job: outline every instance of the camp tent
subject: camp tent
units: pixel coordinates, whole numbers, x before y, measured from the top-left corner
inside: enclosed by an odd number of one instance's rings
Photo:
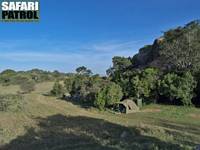
[[[116,109],[122,113],[127,113],[125,114],[132,113],[139,111],[139,107],[136,105],[134,101],[130,99],[127,99],[118,103],[116,103],[115,108]]]

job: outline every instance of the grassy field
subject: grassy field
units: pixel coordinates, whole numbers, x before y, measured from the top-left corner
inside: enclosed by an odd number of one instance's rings
[[[49,92],[52,87],[53,83],[43,83],[37,85],[36,90],[30,94],[25,95],[26,106],[25,106],[24,110],[16,113],[6,112],[0,112],[0,150],[66,150],[71,149],[90,150],[110,150],[135,150],[157,150],[161,149],[166,150],[181,150],[194,149],[200,142],[200,109],[170,106],[156,105],[145,106],[140,112],[127,115],[118,115],[107,112],[100,112],[94,108],[88,109],[84,109],[69,102],[59,100],[53,97],[48,97],[43,94]],[[15,93],[19,90],[17,86],[4,87],[0,86],[0,93]]]

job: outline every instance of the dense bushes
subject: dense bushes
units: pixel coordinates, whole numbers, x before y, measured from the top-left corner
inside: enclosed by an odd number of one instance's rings
[[[172,29],[164,33],[164,35],[160,38],[155,40],[155,42],[151,45],[146,46],[140,49],[138,54],[137,54],[131,58],[119,57],[113,57],[113,65],[107,72],[110,79],[117,84],[120,85],[123,91],[124,98],[129,98],[142,99],[146,103],[156,102],[163,103],[183,105],[190,105],[195,104],[196,106],[200,104],[199,97],[200,99],[200,82],[199,78],[200,64],[200,54],[199,50],[200,46],[200,21],[194,21],[183,27],[179,27],[175,29]]]
[[[27,81],[31,81],[35,83],[38,83],[48,81],[63,80],[65,78],[66,74],[58,72],[59,71],[50,72],[37,69],[35,69],[28,71],[21,71],[17,72],[13,70],[8,69],[0,73],[0,84],[7,86],[8,85],[17,85],[22,84],[22,83]]]
[[[18,111],[22,109],[23,109],[25,103],[24,100],[23,96],[19,95],[14,95],[10,94],[8,95],[0,95],[0,111],[4,111],[5,112],[9,111],[13,112]]]
[[[159,102],[160,103],[164,103],[180,105],[192,105],[193,100],[196,96],[194,92],[196,88],[198,78],[195,78],[191,72],[183,70],[181,71],[177,71],[165,72],[161,70],[153,68],[149,68],[137,69],[131,68],[131,66],[128,62],[129,58],[128,57],[126,61],[124,57],[121,59],[118,57],[113,60],[112,74],[109,74],[112,81],[121,86],[123,90],[123,94],[125,98],[133,98],[139,100],[143,100],[143,104],[144,103],[148,104],[153,102],[155,103]],[[122,67],[123,63],[125,66],[122,71]],[[120,68],[119,66],[120,63]]]
[[[60,84],[57,80],[54,85],[52,91],[51,89],[51,94],[55,96],[60,97],[60,98],[63,97],[65,90],[64,92],[64,88],[62,84]]]
[[[151,68],[147,68],[137,74],[138,75],[133,76],[132,81],[131,79],[132,89],[130,97],[134,97],[138,99],[142,99],[145,101],[143,102],[149,103],[155,101],[157,95],[156,90],[157,92],[157,82],[159,77],[158,74],[158,70],[156,69]]]
[[[104,78],[97,75],[91,76],[87,74],[82,74],[78,73],[70,77],[66,78],[63,85],[58,82],[55,83],[52,91],[51,92],[54,96],[61,97],[67,93],[70,95],[70,99],[79,103],[90,106],[95,106],[101,109],[108,108],[114,104],[126,98],[129,98],[137,100],[142,100],[144,104],[155,103],[163,103],[179,105],[193,105],[192,100],[195,96],[194,90],[195,91],[197,85],[196,78],[193,77],[192,73],[188,71],[184,72],[164,72],[154,68],[146,68],[138,70],[129,70],[126,64],[126,69],[122,71],[119,67],[113,66],[112,71],[109,78]],[[121,59],[118,58],[120,62],[114,64],[123,64]],[[114,60],[117,61],[117,59]]]
[[[67,78],[64,83],[66,92],[70,94],[71,95],[71,99],[73,99],[73,100],[83,104],[93,105],[94,101],[96,98],[97,93],[106,85],[110,82],[108,79],[103,79],[103,78],[98,76],[98,75],[91,76],[85,75],[76,74],[76,75]]]
[[[95,100],[94,101],[94,105],[99,108],[102,109],[105,107],[109,107],[118,102],[120,102],[120,99],[121,101],[123,95],[122,90],[120,86],[114,83],[111,83],[109,84],[105,87],[100,90],[97,94],[97,96]]]
[[[108,107],[121,100],[123,95],[121,87],[113,82],[112,82],[107,78],[101,77],[98,75],[91,75],[90,70],[85,67],[80,67],[77,69],[77,74],[74,75],[66,78],[64,82],[64,87],[61,83],[57,82],[56,81],[51,92],[52,95],[59,97],[68,95],[68,98],[74,102],[77,102],[82,105],[93,106],[103,109],[104,107]]]
[[[194,90],[196,86],[196,82],[194,79],[194,78],[190,72],[187,72],[182,75],[181,76],[174,73],[167,73],[161,81],[159,81],[159,85],[158,90],[159,88],[159,94],[165,97],[170,101],[175,104],[191,105],[192,103],[192,101],[191,101],[194,96]]]

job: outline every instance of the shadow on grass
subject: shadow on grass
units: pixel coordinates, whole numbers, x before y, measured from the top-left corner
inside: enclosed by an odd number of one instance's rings
[[[155,125],[157,124],[157,125],[166,129],[166,131],[169,135],[173,135],[174,138],[175,136],[175,140],[179,142],[177,143],[181,143],[185,145],[193,146],[193,147],[197,146],[200,142],[200,136],[199,138],[200,132],[200,127],[196,125],[194,125],[183,123],[180,124],[175,122],[170,121],[170,122],[165,120],[159,119],[157,119]],[[194,136],[196,136],[196,139],[194,139]]]
[[[155,149],[164,150],[177,150],[182,149],[177,145],[167,143],[155,138],[141,135],[139,131],[134,128],[130,128],[111,123],[104,120],[92,118],[84,117],[69,117],[61,115],[55,115],[47,118],[38,118],[38,123],[39,129],[35,129],[31,128],[27,129],[27,133],[23,136],[19,136],[8,144],[0,148],[2,150],[72,150],[115,150],[149,150]]]

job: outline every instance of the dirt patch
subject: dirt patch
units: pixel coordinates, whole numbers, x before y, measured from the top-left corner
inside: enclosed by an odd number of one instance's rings
[[[200,119],[200,114],[189,114],[189,116],[195,119]]]
[[[154,108],[149,109],[151,108],[140,111],[142,112],[161,112],[161,110],[157,108],[153,109]]]

